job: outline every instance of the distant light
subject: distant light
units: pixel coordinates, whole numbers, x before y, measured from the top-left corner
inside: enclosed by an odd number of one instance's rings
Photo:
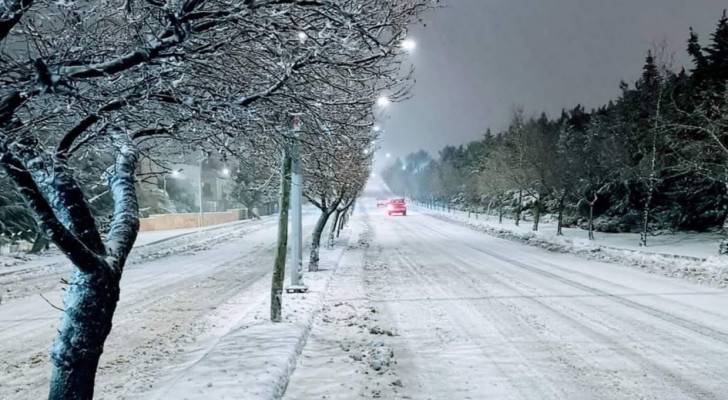
[[[372,177],[376,177],[378,175],[376,173],[372,173],[371,175]]]
[[[381,127],[378,125],[374,125],[373,127],[373,131],[376,132],[377,132],[381,131]]]
[[[404,50],[408,51],[412,51],[416,49],[417,45],[415,41],[411,39],[406,39],[401,42],[401,46]]]
[[[369,154],[369,150],[368,149],[364,149],[363,152],[366,156],[367,155]]]
[[[402,168],[403,171],[406,171],[407,170],[407,166],[405,165],[403,165]]]
[[[222,175],[227,176],[230,174],[230,170],[226,167],[221,170]]]
[[[384,96],[380,96],[377,100],[377,105],[380,107],[387,107],[390,103],[390,101],[388,97]]]
[[[386,158],[391,158],[391,153],[386,153]]]
[[[177,178],[181,175],[179,170],[172,170],[171,173],[171,177],[173,178]]]
[[[308,39],[308,35],[305,32],[301,31],[299,32],[298,32],[297,36],[300,42],[303,43]]]

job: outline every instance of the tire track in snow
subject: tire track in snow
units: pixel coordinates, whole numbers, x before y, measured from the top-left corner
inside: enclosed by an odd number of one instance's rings
[[[524,300],[536,304],[563,319],[589,337],[599,342],[608,344],[612,350],[644,369],[652,371],[655,375],[659,375],[674,384],[688,397],[697,396],[702,399],[720,399],[724,396],[712,392],[692,381],[679,375],[631,349],[624,346],[613,338],[586,325],[582,322],[548,304],[544,300],[531,296],[520,289],[490,274],[484,274],[487,278],[516,292],[521,294]],[[506,263],[535,274],[541,275],[577,289],[585,291],[613,301],[617,300],[620,304],[635,309],[642,308],[632,306],[641,304],[559,276],[505,256],[480,249],[467,243],[459,243],[464,246]],[[475,280],[464,278],[473,272],[465,269],[460,265],[471,263],[453,253],[452,249],[445,248],[438,241],[433,244],[461,263],[452,263],[453,267],[458,269],[460,273],[455,274],[463,284],[473,287]],[[669,314],[645,305],[645,309],[654,310],[657,318],[681,326],[682,321],[688,322],[686,326],[702,325],[677,317],[673,320],[666,318]],[[452,239],[447,235],[423,223],[417,225],[444,238]],[[700,329],[690,330],[700,334],[707,334],[711,337],[711,327],[706,331]],[[409,229],[413,233],[427,239],[422,233],[414,229]],[[619,299],[626,300],[623,304]]]
[[[642,311],[652,316],[662,320],[728,345],[728,333],[689,320],[643,304],[634,301],[619,295],[612,294],[601,290],[564,277],[531,265],[497,253],[473,246],[467,243],[460,243],[471,249],[525,270],[548,278],[596,296],[610,299],[630,308]],[[448,237],[437,230],[423,224],[423,227],[444,237]],[[573,271],[567,270],[550,263],[544,262],[543,263],[560,270],[571,273]]]

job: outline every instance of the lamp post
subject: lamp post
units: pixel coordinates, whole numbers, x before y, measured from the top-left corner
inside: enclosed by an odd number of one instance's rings
[[[301,128],[301,120],[299,115],[292,115],[290,128],[292,135],[290,146],[291,164],[291,214],[292,240],[290,272],[291,280],[287,292],[303,292],[307,291],[307,287],[302,283],[302,251],[303,247],[302,230],[302,182],[300,152],[300,146],[298,140],[299,132]]]
[[[200,204],[198,220],[199,220],[199,225],[198,223],[199,230],[202,230],[204,219],[204,215],[203,192],[203,164],[205,159],[205,155],[204,150],[202,150],[201,157],[199,165],[199,183],[198,187],[199,201]]]

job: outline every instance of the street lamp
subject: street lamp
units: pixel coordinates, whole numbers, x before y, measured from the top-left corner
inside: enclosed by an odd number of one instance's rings
[[[387,107],[390,103],[390,101],[388,97],[384,96],[380,96],[377,100],[376,104],[380,107],[385,108],[383,107]]]
[[[176,179],[180,177],[181,175],[181,170],[175,169],[170,172],[169,175],[171,178]],[[163,189],[166,194],[167,191],[167,174],[163,174]]]
[[[373,131],[375,132],[379,132],[381,131],[381,127],[378,125],[374,125],[373,127]]]
[[[225,167],[221,170],[221,174],[226,177],[229,176],[230,172],[230,170],[226,167]]]
[[[297,36],[299,40],[302,44],[307,40],[308,36],[305,32],[301,31],[299,32],[298,32]]]
[[[411,39],[406,39],[402,41],[400,46],[405,50],[407,51],[411,51],[415,50],[417,45],[415,41]]]
[[[386,153],[386,158],[391,158],[391,153]]]

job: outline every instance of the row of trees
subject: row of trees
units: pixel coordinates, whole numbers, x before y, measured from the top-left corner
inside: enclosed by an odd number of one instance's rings
[[[621,84],[621,97],[589,112],[580,106],[564,111],[555,119],[542,114],[536,117],[527,116],[522,109],[516,109],[508,128],[498,133],[487,132],[484,137],[465,146],[444,148],[435,161],[425,151],[412,154],[388,167],[383,176],[392,188],[423,201],[432,201],[496,211],[502,217],[507,212],[512,213],[516,224],[520,224],[527,209],[533,216],[533,229],[537,231],[541,215],[546,211],[558,215],[558,234],[563,225],[577,223],[588,229],[590,239],[594,229],[606,231],[640,231],[642,245],[647,245],[649,236],[657,229],[706,230],[723,226],[727,221],[728,191],[728,20],[725,11],[707,46],[701,46],[697,33],[690,31],[688,51],[694,63],[690,70],[673,71],[670,59],[662,46],[648,52],[641,76],[634,85]]]
[[[403,50],[400,45],[410,24],[437,0],[174,0],[105,0],[85,2],[62,2],[46,0],[7,0],[0,3],[0,162],[4,192],[0,205],[17,205],[16,195],[24,199],[24,209],[34,215],[42,232],[65,254],[75,267],[65,291],[62,319],[53,349],[49,399],[92,399],[95,375],[119,296],[119,281],[139,228],[138,181],[137,167],[142,159],[168,171],[167,166],[205,150],[238,160],[242,164],[280,165],[280,154],[295,141],[301,145],[311,181],[310,198],[322,199],[340,195],[339,209],[351,202],[371,161],[367,155],[372,142],[372,106],[383,93],[394,101],[405,95],[410,75],[400,71]],[[287,128],[291,111],[302,116],[306,128],[296,136]],[[340,173],[340,167],[354,172],[354,178]]]

